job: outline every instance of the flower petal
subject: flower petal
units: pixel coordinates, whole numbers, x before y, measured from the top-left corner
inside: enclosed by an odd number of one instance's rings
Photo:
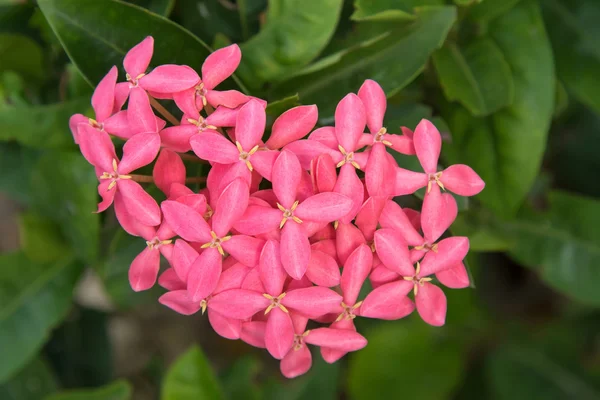
[[[447,193],[442,194],[438,185],[434,185],[424,198],[421,216],[421,226],[426,240],[430,243],[434,242],[447,230],[457,217],[458,211],[457,203],[453,196]]]
[[[461,196],[473,196],[482,191],[485,186],[484,182],[472,168],[466,165],[457,164],[459,165],[453,165],[444,170],[440,179],[444,185],[446,189]]]
[[[403,276],[413,276],[415,271],[411,262],[407,243],[399,232],[392,229],[381,229],[375,232],[374,239],[375,247],[378,255],[382,263],[391,270]]]
[[[333,287],[340,284],[340,270],[337,263],[334,258],[320,251],[312,249],[308,267],[306,271],[306,275],[311,282],[318,286],[327,287]]]
[[[222,243],[223,249],[238,261],[243,264],[249,267],[253,267],[259,264],[260,254],[264,244],[263,240],[252,236],[240,235],[234,235],[228,240]]]
[[[144,225],[153,226],[159,225],[161,221],[161,214],[160,209],[155,199],[146,192],[144,190],[138,183],[130,180],[119,180],[117,185],[118,189],[123,196],[123,199],[128,212],[141,223]]]
[[[177,152],[184,153],[191,150],[190,138],[198,133],[198,129],[195,125],[189,124],[185,125],[173,126],[164,129],[159,132],[161,140],[163,146]]]
[[[295,201],[296,201],[297,189],[300,184],[302,169],[297,157],[290,151],[284,150],[279,155],[274,163],[272,175],[273,190],[280,204],[289,210]]]
[[[444,285],[450,288],[456,289],[465,288],[469,286],[470,282],[468,273],[463,262],[462,262],[455,266],[436,273],[437,279]]]
[[[201,79],[194,70],[188,66],[182,65],[165,64],[157,67],[139,80],[139,84],[143,89],[161,94],[167,94],[179,92],[190,88],[196,85]]]
[[[367,241],[371,241],[378,226],[378,221],[387,202],[387,197],[370,197],[365,202],[356,216],[355,223],[359,228]]]
[[[379,84],[373,80],[367,79],[360,88],[358,92],[358,96],[363,103],[366,111],[367,124],[371,133],[376,134],[383,126],[384,117],[387,105],[386,96],[383,90]]]
[[[388,320],[395,320],[400,319],[410,314],[414,309],[414,303],[406,296],[413,288],[413,283],[409,281],[401,280],[385,284],[373,290],[364,300],[359,310],[359,314],[364,317]]]
[[[422,119],[414,131],[413,140],[416,154],[425,172],[429,174],[437,172],[437,165],[441,148],[441,136],[437,128],[428,120]]]
[[[346,224],[344,223],[340,223],[336,231],[336,236],[335,240],[338,257],[343,266],[349,256],[359,245],[367,243],[361,231],[357,227],[350,223]]]
[[[226,164],[236,163],[239,159],[240,153],[234,144],[218,133],[210,131],[207,131],[201,134],[192,136],[190,140],[191,147],[197,156],[202,159],[217,163]]]
[[[341,218],[349,213],[349,212],[353,206],[352,200],[345,195],[333,192],[329,192],[325,193],[320,193],[310,197],[300,203],[294,212],[294,215],[305,221],[326,222],[331,222]]]
[[[244,234],[251,235],[258,235],[270,232],[277,229],[282,219],[283,215],[280,210],[262,206],[256,206],[250,205],[244,214],[234,225],[234,229]]]
[[[155,159],[160,149],[160,136],[155,133],[140,133],[135,135],[127,141],[123,147],[123,157],[118,166],[118,172],[121,174],[127,174],[133,171],[149,164]]]
[[[387,134],[384,138],[392,144],[391,149],[396,151],[402,154],[409,155],[415,155],[416,153],[414,146],[413,140],[409,137],[404,135],[392,134]]]
[[[81,151],[83,155],[89,163],[105,172],[113,172],[113,160],[117,160],[114,146],[110,138],[106,132],[99,131],[87,124],[80,124],[77,126],[78,136],[77,136]]]
[[[184,239],[191,242],[206,243],[212,241],[211,229],[202,216],[196,212],[190,207],[184,204],[172,200],[162,201],[161,207],[165,219],[171,228],[175,232]]]
[[[337,178],[337,173],[335,164],[329,154],[320,154],[317,158],[312,160],[310,169],[313,186],[316,193],[327,192],[333,191]]]
[[[282,359],[291,349],[294,342],[294,332],[292,323],[289,314],[276,307],[271,310],[268,316],[265,333],[265,341],[266,347],[270,354],[276,359]]]
[[[162,287],[170,291],[182,290],[186,290],[186,284],[180,280],[175,271],[174,268],[168,268],[159,276],[158,280],[158,284]]]
[[[182,282],[187,282],[187,280],[190,268],[193,263],[199,255],[197,251],[192,248],[187,242],[182,239],[177,239],[174,245],[173,253],[171,261],[171,265],[177,274],[177,275]]]
[[[272,180],[272,172],[275,161],[280,153],[276,151],[266,150],[260,150],[253,154],[250,159],[252,166],[257,173],[268,180]]]
[[[285,146],[284,150],[290,151],[296,155],[303,169],[306,170],[310,169],[310,162],[322,154],[329,154],[334,159],[338,159],[342,156],[338,151],[334,150],[317,140],[300,140],[289,143]]]
[[[389,162],[388,155],[385,145],[382,143],[375,143],[372,147],[369,155],[367,165],[365,171],[365,182],[369,195],[374,196],[388,196],[393,194],[394,188],[393,182],[394,184],[396,177],[395,165]]]
[[[410,246],[416,246],[424,244],[424,240],[414,227],[403,209],[395,202],[391,200],[388,200],[385,205],[379,219],[379,222],[382,228],[390,228],[398,231]]]
[[[304,340],[307,343],[322,347],[331,348],[348,352],[358,350],[364,348],[367,344],[367,340],[361,335],[354,330],[346,329],[318,328],[311,330]]]
[[[212,293],[217,285],[222,269],[222,257],[216,248],[206,248],[196,259],[190,267],[187,282],[187,289],[193,301],[200,301],[204,299]]]
[[[168,149],[162,149],[154,166],[153,171],[153,180],[157,187],[169,198],[171,186],[174,182],[182,185],[185,184],[186,174],[186,170],[183,162],[178,154]]]
[[[100,123],[112,115],[114,104],[115,94],[114,95],[118,72],[116,65],[115,67],[114,65],[98,84],[92,96],[91,102],[95,113],[96,119]]]
[[[366,115],[363,103],[357,95],[350,93],[343,98],[338,104],[335,111],[335,132],[339,145],[343,147],[348,152],[355,151],[358,142],[364,131],[366,123]]]
[[[194,314],[200,310],[201,306],[199,302],[193,302],[189,296],[187,290],[178,290],[174,291],[170,291],[162,295],[158,300],[162,304],[183,315],[190,315]]]
[[[261,348],[265,348],[265,338],[266,322],[262,321],[251,321],[247,322],[242,322],[242,330],[240,335],[240,339],[245,342],[255,347]]]
[[[114,136],[124,139],[128,139],[138,132],[134,132],[129,128],[128,114],[126,110],[120,111],[107,118],[103,123],[104,130],[108,133]]]
[[[342,297],[331,289],[315,286],[313,287],[302,288],[288,291],[286,295],[281,301],[283,305],[291,310],[294,310],[309,318],[313,319],[324,315],[336,309],[342,301]]]
[[[250,151],[254,146],[259,144],[265,130],[266,120],[266,115],[265,110],[257,100],[251,100],[241,107],[237,115],[236,124],[236,139],[245,151]]]
[[[212,227],[214,232],[220,237],[227,235],[235,221],[242,217],[247,208],[249,196],[249,188],[246,182],[242,179],[238,178],[228,185],[218,199],[216,209],[212,219]]]
[[[145,90],[139,87],[133,87],[130,91],[127,113],[129,129],[132,133],[151,132],[158,132],[158,127],[157,122],[149,100],[148,95]]]
[[[239,47],[236,43],[232,45],[216,50],[207,57],[202,66],[202,80],[206,89],[212,89],[232,75],[237,68],[241,60],[241,52]]]
[[[216,108],[222,106],[229,108],[235,108],[239,106],[248,102],[251,97],[247,96],[240,92],[235,90],[220,91],[214,90],[208,90],[206,94],[206,100],[211,106]]]
[[[340,170],[340,173],[336,182],[334,189],[335,192],[340,193],[349,197],[353,203],[352,209],[345,215],[339,219],[340,222],[345,223],[352,221],[362,206],[364,198],[364,187],[357,175],[355,168],[349,164],[344,164]]]
[[[418,313],[425,322],[433,326],[444,326],[447,308],[447,299],[443,292],[439,287],[428,282],[426,282],[423,286],[419,286],[415,301]]]
[[[376,288],[385,284],[401,279],[401,276],[387,268],[382,264],[377,265],[379,266],[374,266],[369,278],[373,287]]]
[[[280,371],[286,378],[291,379],[302,375],[309,371],[312,365],[312,358],[310,350],[308,349],[306,345],[302,345],[298,350],[292,348],[281,361],[280,366]]]
[[[208,307],[208,318],[211,325],[217,334],[227,339],[236,340],[240,338],[242,327],[242,320],[236,319],[228,318]]]
[[[290,219],[284,226],[281,232],[281,260],[284,268],[289,275],[294,279],[299,279],[303,277],[308,266],[311,252],[309,240],[303,227]]]
[[[146,247],[142,252],[137,255],[131,264],[128,274],[130,284],[133,290],[137,292],[150,289],[156,282],[157,277],[160,265],[160,251]]]
[[[126,72],[134,79],[141,74],[145,73],[150,63],[153,54],[154,40],[152,36],[147,36],[145,39],[129,50],[125,56],[123,63]]]
[[[287,275],[281,263],[280,250],[279,242],[272,240],[268,240],[264,246],[261,253],[259,267],[260,277],[266,291],[266,292],[272,296],[279,296],[282,292]]]
[[[422,173],[415,172],[398,167],[395,171],[395,180],[393,194],[395,196],[400,196],[405,195],[412,194],[421,188],[427,186],[428,182],[428,178],[426,174]]]
[[[210,307],[224,316],[231,318],[244,320],[249,318],[259,311],[264,310],[270,305],[270,301],[264,297],[261,293],[254,291],[243,289],[233,289],[219,293],[213,296],[210,301]]]
[[[451,237],[441,240],[438,244],[437,251],[428,251],[420,265],[421,265],[420,276],[428,276],[458,265],[464,258],[467,254],[469,249],[469,241],[467,237],[460,237]]]
[[[292,108],[286,111],[277,118],[273,124],[271,135],[265,145],[270,149],[279,149],[294,141],[299,140],[310,133],[316,124],[318,119],[318,110],[316,105],[309,105],[305,106],[300,106]]]
[[[361,288],[368,275],[370,273],[373,261],[373,254],[369,246],[363,244],[353,251],[345,262],[341,280],[341,287],[344,298],[344,302],[349,305],[354,305],[358,297]]]
[[[110,180],[103,180],[98,186],[98,194],[102,197],[102,201],[98,205],[97,212],[99,213],[105,211],[113,202],[115,198],[117,190],[114,187],[110,189],[107,188],[110,186],[111,182]]]

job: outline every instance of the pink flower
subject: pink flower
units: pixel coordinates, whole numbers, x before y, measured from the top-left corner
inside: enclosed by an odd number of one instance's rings
[[[123,65],[126,72],[126,82],[118,83],[115,92],[115,111],[120,110],[127,99],[131,88],[138,87],[138,80],[144,77],[150,63],[153,54],[154,40],[150,35],[141,42],[129,50],[124,59]]]

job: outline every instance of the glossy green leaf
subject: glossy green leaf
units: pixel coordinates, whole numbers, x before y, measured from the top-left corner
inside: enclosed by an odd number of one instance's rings
[[[86,113],[90,106],[90,100],[88,96],[87,98],[57,104],[23,107],[25,106],[8,106],[0,109],[0,141],[7,141],[13,140],[30,147],[47,148],[65,148],[74,147],[73,137],[68,127],[68,121],[71,115],[78,113]]]
[[[60,39],[68,55],[86,77],[91,84],[96,84],[109,70],[114,65],[121,66],[124,56],[128,50],[149,35],[154,37],[155,41],[152,65],[169,64],[184,64],[199,70],[204,60],[210,53],[208,46],[184,28],[165,18],[149,12],[143,8],[116,0],[107,0],[99,2],[89,2],[82,8],[80,0],[39,0],[38,4],[55,32]]]
[[[38,44],[27,36],[12,34],[0,34],[0,72],[9,71],[13,71],[28,79],[37,80],[43,79],[45,74],[45,69],[43,65],[43,57],[42,50]]]
[[[38,400],[49,394],[57,391],[58,385],[50,369],[45,361],[40,358],[36,358],[22,369],[8,381],[0,386],[0,398],[4,400]]]
[[[163,16],[168,17],[172,11],[175,5],[175,0],[130,0],[131,3],[145,8],[152,12]]]
[[[494,41],[488,38],[474,40],[463,48],[452,42],[448,43],[441,49],[433,54],[433,60],[439,77],[440,83],[447,99],[453,101],[458,101],[466,107],[473,115],[482,116],[488,115],[512,103],[514,95],[514,84],[509,66],[504,56]]]
[[[71,304],[72,291],[83,266],[75,262],[72,257],[66,256],[59,260],[49,264],[39,264],[29,260],[22,252],[0,255],[0,343],[2,343],[2,363],[0,363],[0,382],[6,381],[13,374],[25,365],[37,352],[45,342],[50,332],[65,316]]]
[[[490,21],[504,14],[514,7],[514,6],[522,0],[485,0],[474,6],[468,10],[468,14],[469,18],[482,22]]]
[[[416,18],[413,13],[411,5],[407,1],[401,0],[381,0],[377,1],[367,0],[355,0],[355,11],[350,18],[357,21],[373,21],[406,20],[413,20]]]
[[[448,398],[461,381],[463,358],[461,347],[457,342],[445,340],[437,336],[436,329],[421,323],[408,323],[401,321],[382,324],[364,335],[369,339],[369,346],[350,356],[348,387],[350,398],[357,400],[365,399],[396,398],[400,392],[404,398],[413,398],[423,400],[436,400]]]
[[[276,79],[280,79],[293,72],[297,71],[315,58],[327,44],[334,32],[341,10],[342,0],[270,0],[265,23],[260,32],[249,40],[241,45],[243,56],[237,73],[250,88],[260,88],[264,82]]]
[[[127,400],[131,399],[132,393],[131,385],[126,380],[120,380],[110,384],[99,388],[87,389],[77,389],[64,391],[47,397],[43,400]]]
[[[223,393],[208,361],[202,351],[198,346],[193,346],[188,351],[178,358],[170,368],[163,383],[161,400],[217,400],[223,398]]]
[[[511,69],[515,85],[514,98],[512,104],[487,118],[475,118],[464,108],[457,106],[443,113],[452,133],[452,143],[444,146],[444,156],[452,164],[469,164],[486,182],[486,188],[477,197],[487,206],[497,213],[504,215],[514,214],[530,189],[539,171],[554,107],[554,75],[551,48],[545,32],[537,2],[524,1],[517,6],[491,23],[489,28],[490,36],[502,52]]]
[[[308,104],[314,103],[318,105],[320,118],[324,121],[330,121],[337,103],[349,92],[356,92],[366,79],[374,79],[382,86],[388,96],[392,96],[408,84],[419,75],[432,52],[441,46],[456,17],[455,7],[446,7],[424,7],[416,9],[417,20],[409,25],[401,25],[395,30],[386,32],[374,39],[357,44],[353,47],[334,54],[309,67],[296,77],[274,89],[274,93],[280,97],[293,92],[298,92],[303,103]]]
[[[281,115],[281,114],[289,109],[299,105],[299,96],[297,94],[275,101],[269,103],[266,108],[266,113],[269,118],[275,119]]]
[[[596,200],[569,194],[565,192],[554,191],[550,193],[547,212],[536,212],[526,209],[519,213],[516,219],[500,224],[501,228],[513,244],[508,254],[522,264],[535,270],[545,282],[557,290],[579,301],[600,307],[600,293],[597,288],[600,283],[600,213],[600,202]]]
[[[50,218],[41,216],[31,212],[27,212],[19,215],[19,232],[21,247],[26,256],[33,261],[42,263],[54,261],[60,258],[70,251],[64,239],[60,233],[60,227]]]
[[[544,16],[555,55],[557,74],[576,98],[600,114],[600,81],[599,77],[600,65],[600,52],[597,48],[600,37],[600,32],[594,30],[591,24],[596,25],[600,14],[600,3],[592,1],[570,0],[551,0],[543,2]]]

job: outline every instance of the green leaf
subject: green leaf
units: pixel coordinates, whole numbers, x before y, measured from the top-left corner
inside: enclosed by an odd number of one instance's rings
[[[17,73],[28,79],[37,80],[43,80],[45,71],[43,64],[43,56],[42,51],[39,45],[31,39],[25,36],[13,34],[0,34],[0,72],[9,71],[9,70]]]
[[[27,107],[21,106],[16,107],[8,106],[0,109],[0,141],[7,141],[13,140],[30,147],[49,148],[67,148],[74,147],[73,138],[67,123],[71,115],[78,113],[85,113],[90,107],[90,102],[89,98],[48,105],[32,106]]]
[[[259,400],[263,398],[259,387],[255,381],[257,376],[261,369],[261,363],[257,358],[250,356],[245,356],[234,363],[225,373],[220,380],[225,391],[227,400]]]
[[[79,389],[64,391],[47,397],[43,400],[127,400],[131,399],[132,393],[131,385],[126,380],[120,380],[110,384],[99,388],[89,389]]]
[[[39,154],[39,152],[35,150],[23,148],[15,143],[0,143],[0,191],[12,198],[24,204],[30,204],[34,196],[33,189],[29,181],[29,176]]]
[[[54,221],[31,212],[20,214],[19,221],[20,242],[23,251],[26,256],[33,261],[41,263],[54,261],[60,258],[69,252],[69,248],[66,244],[64,238],[59,233],[60,228]]]
[[[66,315],[70,307],[73,289],[82,269],[81,265],[73,261],[71,257],[66,256],[59,260],[50,264],[40,264],[32,262],[22,252],[0,255],[0,341],[3,345],[2,358],[0,365],[0,383],[5,381],[14,373],[24,366],[37,352],[46,340],[50,332]]]
[[[299,105],[299,98],[298,94],[297,94],[275,101],[269,103],[266,108],[266,115],[274,120],[281,115],[281,114],[289,109]]]
[[[513,7],[522,0],[486,0],[469,9],[468,17],[479,22],[485,22],[490,21],[504,14],[513,8]]]
[[[169,64],[184,64],[199,69],[205,59],[210,53],[209,47],[188,31],[175,23],[161,16],[151,13],[140,7],[114,0],[107,0],[99,2],[89,2],[82,8],[80,0],[38,0],[39,6],[63,45],[70,58],[92,85],[97,84],[113,65],[120,66],[127,51],[149,35],[154,37],[155,41],[152,65]]]
[[[471,251],[480,252],[497,252],[509,250],[512,246],[512,242],[497,232],[492,225],[483,221],[475,216],[468,213],[460,213],[450,228],[454,236],[467,236],[469,239],[469,247]]]
[[[376,21],[413,20],[417,17],[412,12],[412,8],[406,1],[400,0],[380,0],[376,1],[368,0],[355,0],[355,12],[352,14],[351,19],[357,21]]]
[[[455,341],[449,341],[439,337],[436,329],[422,324],[406,323],[402,322],[382,324],[364,335],[369,338],[369,345],[360,351],[351,355],[349,366],[348,390],[351,398],[357,400],[365,399],[396,398],[400,390],[403,397],[424,400],[437,400],[447,398],[460,385],[463,363],[461,346]]]
[[[462,49],[456,43],[447,43],[444,47],[433,54],[433,59],[440,81],[443,90],[447,99],[453,101],[458,101],[468,108],[471,113],[478,116],[486,116],[512,103],[514,95],[514,84],[509,66],[504,56],[494,41],[488,38],[474,40]]]
[[[175,5],[175,0],[131,0],[130,2],[145,8],[154,13],[167,17],[170,15]]]
[[[392,96],[407,85],[419,75],[432,52],[441,46],[449,30],[456,18],[456,7],[424,7],[416,9],[417,19],[412,24],[400,26],[397,30],[388,31],[371,40],[358,43],[353,47],[334,54],[309,67],[296,77],[274,89],[272,94],[281,97],[287,94],[297,92],[305,105],[313,103],[318,104],[320,117],[324,121],[331,121],[336,105],[343,96],[350,92],[356,92],[365,79],[374,79],[382,86],[388,96]]]
[[[342,0],[270,0],[265,23],[260,32],[249,40],[241,45],[243,57],[237,73],[250,88],[260,88],[265,82],[283,77],[298,70],[314,59],[328,43],[333,34],[340,15]]]
[[[600,113],[600,53],[597,49],[597,44],[600,39],[600,31],[594,29],[590,24],[596,25],[600,14],[600,4],[591,1],[571,0],[567,1],[559,0],[548,0],[543,3],[544,16],[555,56],[557,74],[577,99],[593,109],[596,113]]]
[[[524,1],[517,6],[491,23],[489,28],[490,36],[502,52],[511,69],[515,86],[513,103],[488,118],[473,118],[466,109],[459,106],[449,107],[449,111],[443,113],[452,133],[452,143],[444,146],[445,157],[452,164],[468,164],[486,181],[486,187],[478,197],[482,203],[501,215],[510,215],[514,214],[530,189],[538,173],[543,155],[554,106],[554,75],[551,49],[545,33],[537,3],[530,1]]]
[[[536,212],[526,208],[519,213],[516,219],[501,223],[500,227],[513,244],[508,254],[521,263],[537,271],[541,278],[555,289],[579,301],[600,307],[600,293],[597,288],[600,283],[600,213],[600,201],[556,191],[550,193],[546,212]]]
[[[19,371],[13,378],[0,386],[0,398],[4,400],[38,400],[51,393],[57,390],[58,385],[47,363],[40,358],[36,358],[26,366]]]
[[[161,400],[217,400],[223,398],[223,394],[221,389],[209,363],[202,351],[198,346],[193,346],[188,351],[178,358],[170,368],[167,374],[163,384]]]

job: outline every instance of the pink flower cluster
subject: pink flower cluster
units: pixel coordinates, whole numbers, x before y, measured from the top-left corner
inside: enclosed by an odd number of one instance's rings
[[[457,216],[457,202],[447,191],[469,197],[483,190],[484,183],[470,167],[456,164],[441,171],[437,170],[442,139],[432,122],[423,119],[413,131],[402,127],[402,134],[390,134],[383,125],[387,99],[381,87],[372,80],[365,81],[357,94],[350,93],[337,104],[334,125],[314,129],[318,118],[316,106],[299,106],[286,111],[274,122],[270,135],[266,131],[265,101],[232,90],[222,91],[215,88],[235,71],[242,56],[237,44],[215,51],[203,62],[201,76],[188,66],[162,65],[148,71],[153,51],[153,40],[150,36],[129,51],[124,60],[127,82],[117,83],[117,67],[113,67],[96,88],[92,98],[95,119],[75,114],[69,124],[85,158],[94,166],[99,180],[100,213],[112,204],[119,222],[129,234],[143,238],[147,245],[130,265],[129,278],[134,291],[149,289],[157,282],[168,291],[158,301],[184,315],[207,312],[210,324],[219,335],[261,347],[281,362],[281,372],[291,378],[309,371],[312,356],[306,345],[318,346],[325,361],[333,363],[348,352],[359,350],[368,343],[355,329],[355,316],[396,321],[416,310],[424,321],[437,327],[445,323],[446,296],[433,279],[450,288],[465,288],[470,284],[463,262],[470,245],[467,237],[441,237]],[[188,179],[182,156],[211,164],[204,189],[196,194],[185,185]],[[392,198],[413,193],[426,187],[421,212],[399,206]],[[421,173],[401,169],[389,150],[417,157],[423,169]],[[152,182],[167,196],[160,206],[139,183]],[[172,100],[182,115],[176,121],[155,99]],[[152,177],[130,173],[154,162]],[[125,141],[121,159],[117,156],[111,136]],[[161,253],[171,266],[159,274]],[[367,277],[373,288],[368,294],[360,292]],[[309,319],[322,326],[306,330]],[[153,105],[173,126],[153,113]]]

